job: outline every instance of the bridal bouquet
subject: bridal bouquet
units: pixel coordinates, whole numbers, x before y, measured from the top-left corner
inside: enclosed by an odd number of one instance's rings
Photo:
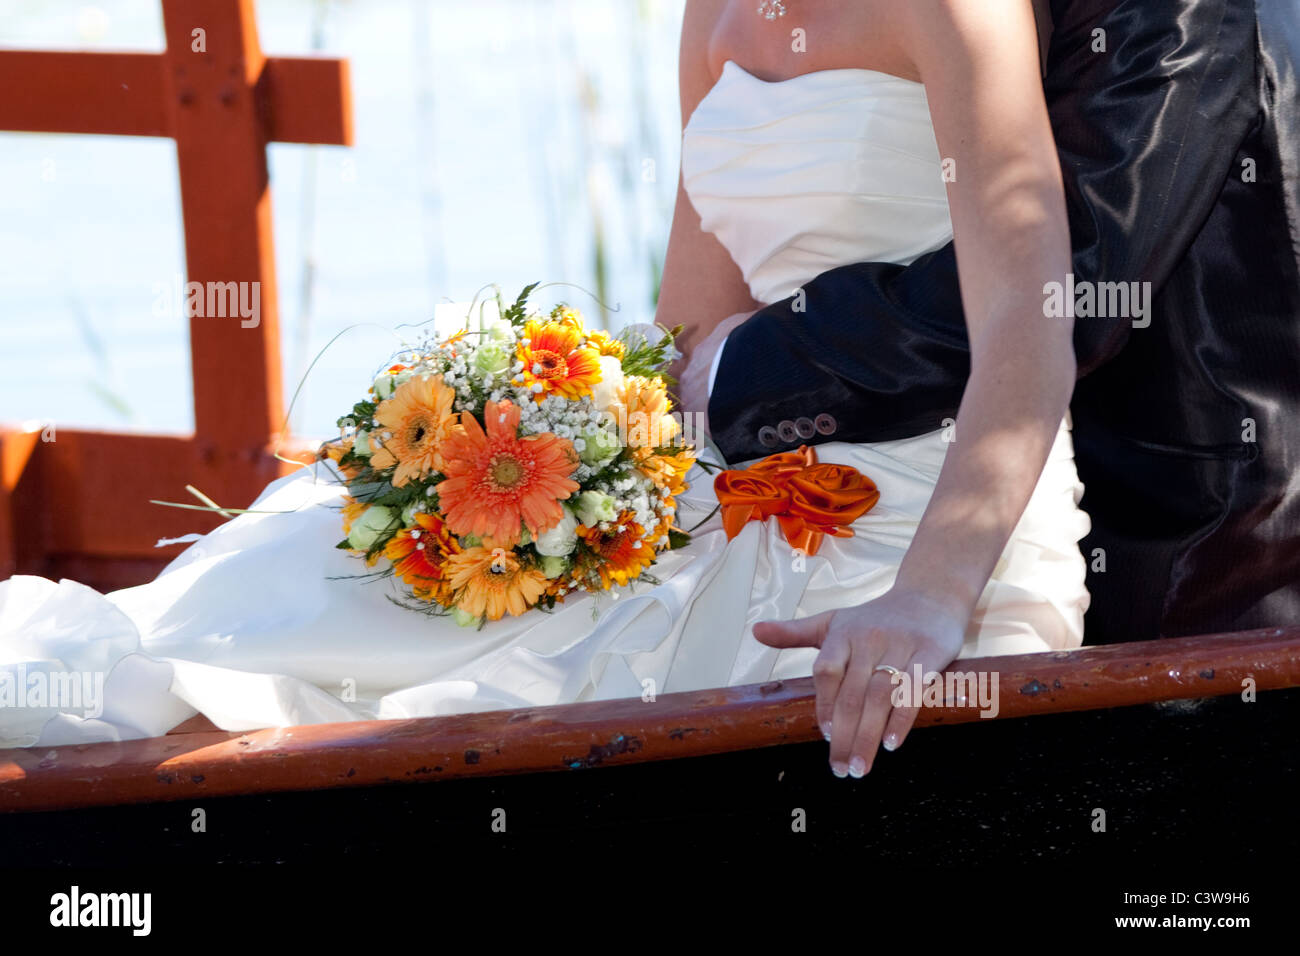
[[[688,537],[673,527],[676,497],[686,489],[685,476],[696,459],[668,399],[664,374],[676,329],[653,338],[634,332],[617,337],[586,329],[578,313],[563,304],[544,314],[529,311],[527,299],[537,284],[526,287],[514,304],[445,339],[429,339],[403,352],[375,378],[368,397],[339,421],[341,437],[323,445],[319,456],[333,461],[347,486],[348,502],[342,510],[345,538],[337,547],[363,556],[367,564],[404,582],[408,606],[453,616],[467,627],[555,604],[573,591],[603,591],[641,576],[664,548],[681,546]]]

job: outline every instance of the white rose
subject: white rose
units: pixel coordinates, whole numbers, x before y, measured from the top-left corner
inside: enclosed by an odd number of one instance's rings
[[[555,526],[537,536],[534,544],[538,553],[544,556],[561,557],[570,554],[577,545],[576,529],[579,521],[573,511],[566,504],[563,508],[563,517]]]
[[[370,436],[368,431],[362,429],[357,431],[354,437],[353,447],[352,451],[355,456],[363,458],[369,458],[372,453],[372,448],[370,442]]]
[[[583,445],[580,449],[575,441],[575,450],[579,452],[580,461],[593,468],[602,466],[619,452],[622,446],[619,436],[615,433],[602,428],[593,428],[584,433]]]
[[[371,504],[351,526],[347,539],[350,546],[357,551],[368,551],[376,542],[381,534],[397,530],[397,515],[388,507]]]
[[[478,345],[474,350],[473,359],[474,366],[488,379],[507,370],[513,364],[513,353],[508,350],[500,344],[487,343]]]
[[[462,627],[473,627],[477,628],[482,622],[482,618],[478,616],[474,616],[458,607],[453,609],[452,617],[455,623]]]
[[[498,343],[505,343],[513,340],[513,327],[508,320],[498,318],[484,321],[482,330],[485,334],[484,339]]]
[[[602,522],[612,521],[619,517],[614,498],[602,492],[595,490],[590,490],[581,493],[576,501],[577,514],[583,525],[587,527],[596,527]]]
[[[624,377],[619,359],[614,356],[600,356],[599,361],[601,372],[601,381],[594,385],[592,389],[592,399],[596,409],[604,411],[610,408],[615,402],[618,394],[624,383]]]
[[[569,559],[565,557],[544,555],[539,563],[539,568],[544,576],[552,580],[561,576],[569,569],[570,565]]]

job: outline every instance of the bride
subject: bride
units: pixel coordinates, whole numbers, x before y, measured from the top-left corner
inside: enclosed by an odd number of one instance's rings
[[[687,324],[686,342],[705,348],[758,305],[784,298],[824,269],[867,259],[907,262],[956,238],[973,369],[956,423],[913,438],[872,445],[818,444],[819,460],[855,466],[878,485],[881,501],[852,525],[853,537],[827,539],[814,557],[791,550],[774,521],[750,522],[730,542],[715,517],[697,530],[689,547],[664,553],[655,568],[657,584],[570,599],[551,612],[508,617],[475,631],[405,610],[389,600],[391,579],[360,583],[355,560],[336,549],[342,491],[328,461],[275,481],[245,513],[197,541],[148,584],[103,595],[73,582],[18,576],[0,584],[0,703],[34,676],[93,675],[77,708],[49,699],[0,708],[0,746],[48,745],[160,735],[197,712],[228,730],[374,718],[395,718],[634,696],[652,704],[659,693],[812,674],[835,773],[865,774],[880,743],[896,748],[916,715],[889,705],[890,670],[940,670],[956,657],[1077,647],[1088,600],[1077,542],[1087,530],[1065,414],[1074,376],[1071,327],[1043,316],[1042,285],[1070,271],[1070,249],[1059,170],[1039,82],[1035,19],[1028,0],[857,2],[747,0],[688,0],[681,44],[682,175],[658,311],[663,324]],[[697,467],[678,507],[685,528],[717,505],[710,477]]]

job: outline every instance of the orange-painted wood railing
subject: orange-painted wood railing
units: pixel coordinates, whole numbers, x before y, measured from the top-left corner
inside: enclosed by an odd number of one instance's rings
[[[119,743],[0,751],[0,811],[66,808],[578,769],[705,755],[819,739],[810,678],[767,684],[662,695],[652,701],[630,699],[434,718],[313,725],[242,733],[206,732]],[[1124,706],[1159,701],[1270,691],[1300,686],[1300,627],[1084,648],[1077,651],[959,660],[952,671],[998,674],[997,719]],[[980,722],[984,711],[974,706],[924,707],[917,726]]]
[[[193,436],[126,435],[55,428],[52,442],[30,433],[0,429],[0,579],[18,571],[75,577],[108,587],[131,583],[153,574],[159,562],[156,539],[216,526],[216,516],[153,506],[149,499],[183,500],[185,484],[193,484],[224,506],[245,507],[265,484],[287,468],[271,454],[284,438],[279,331],[266,148],[271,141],[349,145],[352,140],[350,89],[346,59],[265,57],[259,45],[252,0],[162,0],[166,48],[161,54],[0,50],[0,130],[170,137],[176,142],[189,282],[246,284],[245,290],[259,289],[257,322],[240,315],[189,319],[194,406]]]

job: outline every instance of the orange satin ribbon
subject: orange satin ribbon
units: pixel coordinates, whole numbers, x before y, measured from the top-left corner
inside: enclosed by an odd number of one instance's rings
[[[804,445],[797,451],[771,455],[745,469],[725,470],[715,476],[714,489],[721,506],[722,521],[729,540],[735,537],[748,521],[776,517],[785,538],[790,545],[810,555],[816,554],[824,536],[850,537],[854,534],[848,525],[871,509],[879,499],[879,492],[873,481],[851,466],[817,462],[814,448]]]

